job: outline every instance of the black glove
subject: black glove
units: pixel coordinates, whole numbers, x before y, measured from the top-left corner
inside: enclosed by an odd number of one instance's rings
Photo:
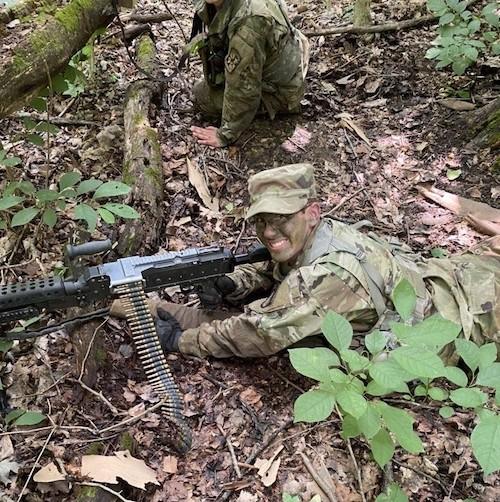
[[[159,306],[157,312],[158,317],[155,321],[155,326],[162,348],[164,352],[178,352],[179,339],[182,334],[181,328],[176,318],[168,312]]]
[[[236,290],[236,285],[232,279],[225,275],[206,281],[200,284],[197,292],[202,306],[209,309],[217,307],[223,303],[224,297],[232,293]]]

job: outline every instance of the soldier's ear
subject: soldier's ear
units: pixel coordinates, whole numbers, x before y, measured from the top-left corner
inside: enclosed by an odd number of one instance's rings
[[[308,220],[311,224],[312,226],[316,226],[319,222],[321,214],[320,206],[318,202],[313,202],[307,206],[306,211],[306,215]]]

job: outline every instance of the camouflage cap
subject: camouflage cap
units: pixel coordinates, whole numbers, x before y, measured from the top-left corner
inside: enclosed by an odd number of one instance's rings
[[[316,192],[314,180],[314,167],[308,163],[300,163],[287,165],[280,167],[263,171],[251,177],[248,183],[248,189],[250,197],[250,206],[246,215],[246,220],[259,213],[288,214],[293,214],[306,206],[309,200],[316,197]]]

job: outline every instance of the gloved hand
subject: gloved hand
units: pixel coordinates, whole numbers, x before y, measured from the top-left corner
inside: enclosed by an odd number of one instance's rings
[[[181,328],[176,318],[168,312],[159,306],[157,312],[158,317],[155,321],[156,330],[159,337],[162,348],[164,352],[178,352],[179,339],[182,334]]]
[[[232,293],[236,290],[236,285],[232,279],[225,275],[223,275],[212,280],[203,282],[200,286],[197,292],[202,306],[209,309],[217,307],[223,303],[224,297]]]

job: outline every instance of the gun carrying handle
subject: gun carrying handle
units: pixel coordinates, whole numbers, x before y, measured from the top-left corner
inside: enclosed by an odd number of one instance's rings
[[[80,256],[91,255],[97,254],[103,252],[110,250],[112,246],[111,240],[107,239],[102,241],[93,241],[78,245],[66,245],[66,255],[70,260]]]

